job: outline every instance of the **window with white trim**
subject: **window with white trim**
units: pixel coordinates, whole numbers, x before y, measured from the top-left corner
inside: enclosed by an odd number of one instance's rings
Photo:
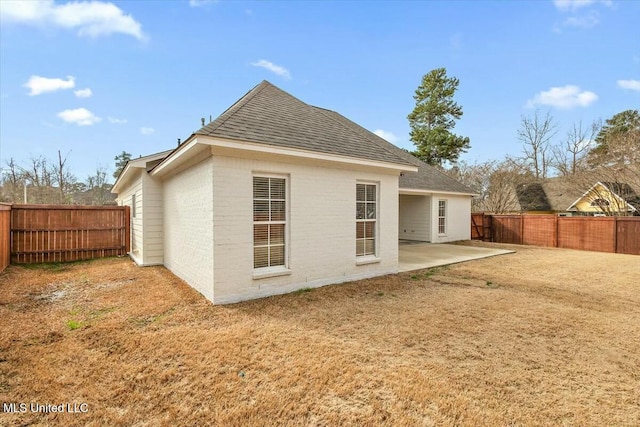
[[[356,186],[356,256],[376,256],[376,231],[377,209],[377,185],[373,184],[364,184],[358,183]]]
[[[447,233],[446,232],[446,210],[447,201],[445,200],[439,200],[438,203],[438,233],[442,235]]]
[[[286,179],[278,177],[253,176],[253,250],[254,269],[278,266],[285,266],[285,240],[286,218]]]

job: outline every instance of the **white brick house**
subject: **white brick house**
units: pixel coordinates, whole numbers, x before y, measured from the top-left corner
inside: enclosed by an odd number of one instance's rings
[[[254,88],[216,119],[192,135],[175,150],[133,160],[125,167],[113,187],[119,204],[133,205],[135,214],[132,223],[132,258],[140,265],[163,264],[215,304],[223,304],[296,290],[398,272],[398,238],[435,242],[468,239],[470,231],[470,190],[335,112],[308,105],[265,81]]]

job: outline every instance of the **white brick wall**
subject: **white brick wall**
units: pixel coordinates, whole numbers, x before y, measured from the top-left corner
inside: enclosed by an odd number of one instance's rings
[[[213,160],[214,251],[215,283],[214,303],[227,303],[281,293],[307,287],[314,287],[395,272],[397,271],[398,189],[398,175],[392,175],[298,164],[215,156]],[[253,260],[252,177],[254,173],[282,174],[288,176],[288,220],[289,232],[288,245],[289,275],[259,279],[253,278]],[[379,263],[356,266],[355,245],[355,190],[357,180],[379,182],[378,247]]]
[[[168,178],[163,183],[163,197],[162,204],[164,212],[164,264],[172,272],[184,280],[210,300],[214,301],[213,223],[212,159],[208,158],[199,163]]]
[[[430,242],[431,238],[431,196],[413,195],[399,195],[399,238],[402,239]]]
[[[132,258],[139,264],[163,263],[170,270],[216,304],[228,303],[287,292],[307,287],[315,287],[397,272],[398,252],[397,237],[436,242],[470,239],[470,197],[449,195],[411,196],[398,196],[398,176],[391,173],[353,170],[314,164],[277,161],[265,156],[262,160],[215,155],[192,165],[160,181],[141,170],[117,199],[120,204],[131,204],[131,195],[136,193],[136,218],[132,219]],[[264,278],[254,278],[253,257],[252,177],[261,173],[287,176],[288,194],[288,217],[287,254],[289,274]],[[358,181],[378,183],[378,262],[357,266],[355,252],[355,188]],[[443,237],[437,234],[438,199],[447,200],[447,233]]]

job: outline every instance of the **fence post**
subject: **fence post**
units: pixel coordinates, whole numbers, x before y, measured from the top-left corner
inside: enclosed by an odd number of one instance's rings
[[[10,264],[11,258],[11,210],[12,206],[9,204],[0,203],[0,273]]]
[[[617,230],[618,217],[614,215],[613,238],[613,251],[614,253],[618,253],[618,247],[617,243],[618,239],[618,228]]]
[[[521,214],[520,217],[520,244],[523,245],[525,240],[524,237],[524,218],[525,216]]]
[[[556,213],[555,220],[554,239],[554,247],[559,247],[559,218],[560,218]]]
[[[483,211],[482,216],[482,236],[481,240],[483,241],[487,241],[487,237],[486,228],[487,228],[486,223],[486,215]]]
[[[488,242],[494,242],[494,238],[493,233],[494,235],[493,219],[493,215],[490,214],[488,217],[488,222],[489,238]]]

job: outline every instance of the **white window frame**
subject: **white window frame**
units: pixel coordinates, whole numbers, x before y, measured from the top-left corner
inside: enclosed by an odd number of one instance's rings
[[[357,181],[355,190],[356,208],[355,216],[356,222],[356,231],[355,242],[356,246],[355,250],[356,256],[356,263],[359,265],[380,261],[378,257],[379,251],[379,222],[380,200],[379,182],[363,181]],[[359,238],[357,236],[357,228],[359,223],[373,223],[373,253],[358,254],[358,242],[368,239],[367,237]],[[365,186],[365,201],[359,201],[357,196],[358,192],[358,186],[363,185]],[[375,200],[371,201],[367,199],[367,186],[371,186],[374,187]],[[374,204],[374,218],[367,218],[367,204]],[[358,218],[358,203],[364,203],[365,205],[364,214],[365,218]]]
[[[438,209],[437,215],[438,221],[437,225],[438,229],[438,236],[445,236],[447,233],[448,223],[447,225],[448,219],[448,201],[445,199],[438,199],[438,205],[437,209]],[[443,209],[443,213],[441,216],[441,204],[444,204]]]
[[[288,257],[289,247],[289,175],[253,172],[251,180],[252,202],[252,266],[255,266],[255,242],[254,229],[255,225],[275,225],[280,224],[284,225],[284,262],[280,265],[270,265],[263,267],[253,267],[253,278],[257,279],[282,275],[285,274],[290,274]],[[254,187],[254,178],[283,179],[285,184],[284,203],[285,201],[285,217],[284,221],[273,221],[270,219],[267,221],[254,221],[254,204],[255,200],[266,200],[273,201],[270,194],[268,199],[255,199],[253,195]],[[257,245],[264,248],[276,245]]]
[[[131,214],[132,218],[137,218],[137,209],[136,205],[137,205],[136,201],[137,197],[135,191],[131,196]]]

